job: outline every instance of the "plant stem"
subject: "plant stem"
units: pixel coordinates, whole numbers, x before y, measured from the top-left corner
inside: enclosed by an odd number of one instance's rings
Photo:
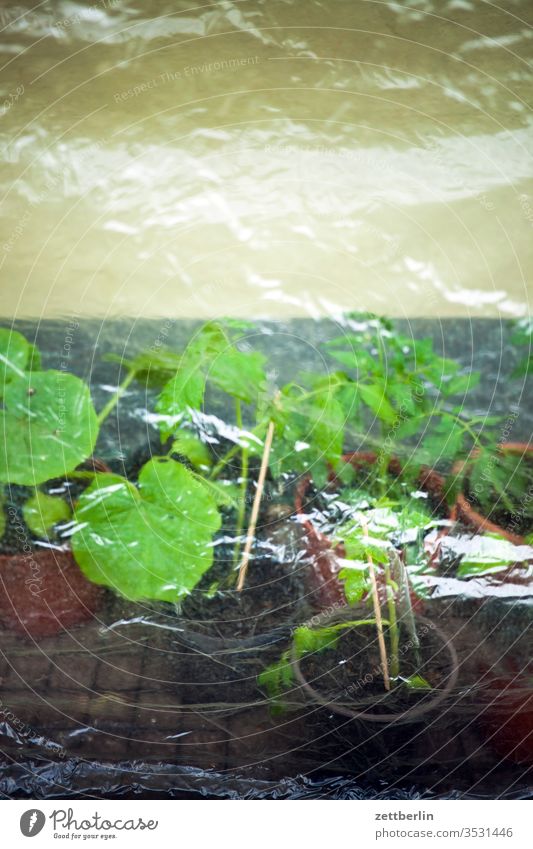
[[[242,448],[240,444],[235,444],[219,460],[212,469],[208,478],[212,480],[216,478],[228,463]],[[260,438],[262,430],[268,426],[268,419],[264,419],[250,431],[251,434]]]
[[[399,633],[393,587],[392,586],[390,566],[388,562],[384,567],[386,584],[387,599],[387,603],[389,614],[389,625],[391,648],[391,677],[396,680],[399,675]]]
[[[416,661],[419,667],[421,665],[420,644],[416,628],[416,624],[411,599],[409,581],[407,569],[401,560],[396,551],[392,551],[392,572],[393,576],[400,588],[400,618],[405,622],[414,650]]]
[[[215,465],[211,471],[209,475],[209,479],[213,480],[217,477],[230,460],[236,455],[241,448],[241,445],[236,444],[230,449],[226,453]]]
[[[123,381],[98,415],[97,418],[98,425],[100,426],[114,408],[123,394],[134,379],[136,372],[135,370],[130,370]]]
[[[387,492],[387,478],[390,461],[390,455],[386,455],[382,449],[378,470],[379,480],[379,488],[382,496],[386,496]],[[384,429],[382,425],[382,445],[385,445],[385,436],[383,432]]]
[[[371,595],[372,595],[376,625],[383,678],[385,690],[390,691],[390,680],[386,648],[383,629],[383,625],[373,560],[371,554],[367,552],[367,559],[369,570],[371,585]],[[368,524],[364,518],[362,524],[366,540],[368,543]]]
[[[269,458],[275,427],[274,422],[270,421],[265,441],[260,470],[256,491],[252,508],[252,512],[246,540],[242,562],[240,567],[237,588],[239,592],[242,590],[246,576],[252,544],[254,539],[257,520],[267,472]]]
[[[244,523],[246,508],[246,500],[248,483],[249,449],[243,445],[241,448],[241,490],[238,508],[236,526],[236,540],[234,549],[233,562],[236,567],[240,557],[241,543],[240,539],[244,527]],[[236,398],[236,419],[238,428],[242,431],[243,427],[242,416],[242,409],[240,400]]]

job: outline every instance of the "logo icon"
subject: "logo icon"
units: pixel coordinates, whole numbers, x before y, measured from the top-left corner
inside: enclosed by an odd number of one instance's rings
[[[41,811],[37,809],[30,809],[22,814],[20,821],[20,829],[23,835],[27,837],[32,837],[37,835],[44,827],[46,820],[45,814]]]

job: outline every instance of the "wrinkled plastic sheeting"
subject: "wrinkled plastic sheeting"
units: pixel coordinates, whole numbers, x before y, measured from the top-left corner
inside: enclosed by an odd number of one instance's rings
[[[212,771],[206,772],[196,768],[142,763],[98,764],[70,760],[59,764],[51,762],[43,765],[37,761],[17,764],[5,769],[0,768],[0,794],[7,797],[40,799],[53,798],[113,798],[155,795],[159,798],[221,798],[241,800],[309,800],[313,799],[372,800],[429,800],[436,797],[432,793],[413,786],[405,789],[383,785],[380,789],[362,786],[350,778],[339,776],[314,780],[304,776],[297,776],[276,782],[238,775],[228,776]],[[469,799],[468,795],[455,791],[438,798],[445,799]],[[511,790],[505,798],[514,798]],[[521,792],[520,799],[527,798]]]

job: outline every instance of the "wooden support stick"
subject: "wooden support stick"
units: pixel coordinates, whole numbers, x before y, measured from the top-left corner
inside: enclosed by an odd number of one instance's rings
[[[266,436],[260,470],[255,494],[252,509],[241,565],[240,564],[237,586],[237,591],[240,592],[243,588],[247,572],[251,550],[254,538],[261,500],[262,498],[274,432],[274,422],[270,420]]]
[[[367,555],[371,585],[371,590],[375,615],[379,649],[385,690],[390,691],[390,679],[385,641],[384,636],[382,619],[373,559],[369,552]],[[365,519],[362,519],[362,525],[367,542],[368,540],[368,525]]]

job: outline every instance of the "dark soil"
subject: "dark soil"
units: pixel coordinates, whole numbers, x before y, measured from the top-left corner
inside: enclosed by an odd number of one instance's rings
[[[307,682],[325,699],[356,711],[366,711],[373,714],[401,713],[416,705],[431,701],[450,673],[450,658],[440,639],[429,626],[418,626],[420,645],[420,656],[418,660],[412,647],[412,640],[402,628],[400,636],[400,676],[405,679],[418,674],[431,685],[431,690],[413,689],[402,683],[394,684],[389,694],[385,691],[375,627],[348,628],[334,648],[303,657],[300,662],[300,668]]]

